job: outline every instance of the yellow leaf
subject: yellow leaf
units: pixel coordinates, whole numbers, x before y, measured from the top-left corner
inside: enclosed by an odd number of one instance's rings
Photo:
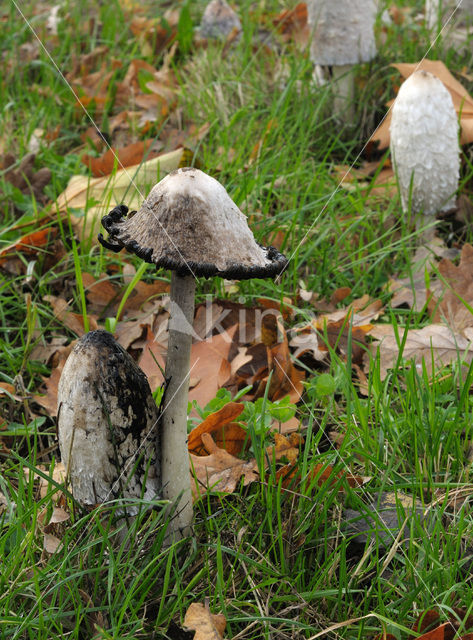
[[[207,603],[204,605],[201,603],[192,603],[189,607],[185,616],[184,621],[185,628],[196,631],[194,640],[223,640],[223,635],[226,624],[226,620],[224,614],[212,614]]]

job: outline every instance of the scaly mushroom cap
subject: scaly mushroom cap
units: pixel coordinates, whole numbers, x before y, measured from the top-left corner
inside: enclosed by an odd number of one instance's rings
[[[183,168],[170,173],[153,188],[137,213],[133,212],[126,218],[127,208],[121,205],[104,217],[101,223],[110,234],[107,242],[99,235],[99,240],[108,248],[118,251],[124,247],[147,262],[176,271],[181,275],[212,276],[217,275],[232,279],[266,278],[275,276],[282,272],[287,263],[286,258],[272,247],[265,248],[257,244],[243,214],[229,196],[225,189],[218,181],[201,171],[193,168]]]
[[[91,505],[118,498],[143,498],[149,500],[156,498],[160,487],[159,469],[156,460],[156,434],[158,413],[146,377],[126,351],[106,331],[93,331],[82,337],[71,352],[62,372],[58,388],[58,431],[61,456],[71,481],[73,495],[82,504]]]
[[[392,109],[392,118],[390,130],[391,140],[391,152],[399,182],[403,209],[408,210],[410,196],[413,211],[418,212],[422,210],[424,214],[434,214],[439,211],[451,209],[455,204],[455,193],[458,187],[460,161],[458,136],[459,126],[457,117],[450,94],[444,85],[435,75],[420,69],[407,78],[401,86]]]
[[[312,30],[311,51],[311,59],[314,64],[321,65],[347,65],[370,61],[376,54],[376,45],[374,35],[374,25],[377,9],[375,0],[308,0],[307,4],[308,14],[308,23]]]

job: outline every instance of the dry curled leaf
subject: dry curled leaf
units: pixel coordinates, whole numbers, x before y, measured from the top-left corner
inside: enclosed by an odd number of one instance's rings
[[[233,421],[241,414],[244,409],[244,404],[240,403],[230,402],[223,407],[218,411],[208,416],[201,424],[196,427],[189,433],[188,442],[188,446],[189,452],[198,455],[205,451],[201,437],[203,433],[211,433],[215,439],[217,445],[234,455],[240,453],[242,446],[246,439],[246,431],[238,425],[232,425]]]
[[[61,540],[54,535],[48,533],[44,533],[43,544],[44,549],[48,554],[53,554],[61,548],[62,544]]]
[[[207,603],[205,605],[201,603],[192,603],[187,610],[184,620],[184,625],[186,629],[195,630],[194,640],[223,640],[223,635],[226,625],[226,617],[222,614],[212,614]]]
[[[258,467],[256,460],[247,461],[239,459],[218,447],[209,433],[202,433],[201,440],[209,455],[203,456],[190,455],[192,471],[196,478],[192,477],[192,488],[195,501],[208,489],[226,493],[232,493],[242,477],[245,486],[259,478]]]

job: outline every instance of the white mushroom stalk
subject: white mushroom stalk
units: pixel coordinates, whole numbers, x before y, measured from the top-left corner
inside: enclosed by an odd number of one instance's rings
[[[161,484],[157,451],[158,413],[146,377],[126,351],[106,331],[93,331],[82,337],[71,352],[64,366],[58,388],[58,433],[61,456],[71,483],[73,496],[83,505],[92,505],[116,499],[140,499],[151,500],[157,497]],[[136,512],[137,508],[127,508],[128,513]]]
[[[392,118],[390,130],[392,158],[398,180],[403,210],[424,215],[417,217],[417,224],[424,226],[435,213],[453,208],[459,179],[460,151],[458,138],[459,124],[450,94],[444,85],[435,75],[420,69],[407,78],[401,86],[392,109]]]
[[[308,20],[312,33],[310,54],[312,62],[316,65],[316,77],[318,66],[331,67],[333,94],[334,92],[334,112],[340,118],[351,124],[354,111],[354,89],[355,65],[369,61],[376,56],[376,46],[374,34],[374,24],[377,11],[377,0],[307,0]]]
[[[99,240],[106,247],[116,251],[126,248],[146,261],[173,271],[171,282],[171,313],[168,349],[165,373],[166,385],[162,408],[162,447],[161,466],[164,497],[175,504],[179,500],[175,516],[171,522],[171,530],[176,536],[189,534],[192,516],[189,458],[187,447],[187,411],[190,355],[193,330],[195,276],[211,277],[215,275],[231,279],[268,278],[277,276],[286,268],[287,260],[276,249],[263,247],[257,244],[243,214],[231,199],[223,186],[210,176],[196,169],[184,168],[171,173],[154,187],[139,210],[126,217],[128,209],[122,205],[113,210],[101,222],[110,235],[107,241],[100,235]]]

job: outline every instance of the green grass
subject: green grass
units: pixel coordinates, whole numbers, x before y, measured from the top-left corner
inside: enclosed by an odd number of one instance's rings
[[[326,633],[331,637],[367,638],[385,630],[403,639],[418,612],[437,606],[446,620],[452,606],[471,610],[473,516],[470,503],[473,402],[470,394],[473,372],[459,363],[430,376],[400,359],[384,381],[375,363],[369,376],[367,396],[360,393],[349,364],[332,351],[329,365],[315,369],[302,360],[307,372],[306,393],[298,408],[305,440],[299,463],[304,477],[319,465],[333,465],[338,481],[319,484],[316,477],[283,491],[273,468],[256,482],[227,496],[209,492],[196,506],[194,536],[169,546],[163,545],[167,524],[161,504],[139,504],[139,513],[131,522],[124,521],[118,504],[107,504],[88,512],[66,495],[64,499],[71,520],[48,528],[63,544],[52,556],[43,550],[44,531],[58,495],[54,481],[42,498],[38,489],[37,467],[58,459],[53,420],[32,420],[39,409],[31,398],[51,369],[30,357],[34,347],[54,337],[77,337],[54,315],[44,296],[61,295],[72,301],[71,310],[87,320],[88,310],[81,275],[109,273],[121,284],[123,257],[77,242],[65,217],[55,221],[64,250],[58,261],[51,261],[52,244],[32,258],[24,255],[25,274],[0,268],[0,381],[28,391],[25,402],[17,403],[10,392],[0,395],[0,410],[5,422],[0,435],[11,451],[0,449],[0,492],[8,503],[0,517],[0,638],[171,638],[170,623],[180,625],[190,603],[208,601],[211,611],[227,616],[226,638],[309,638],[351,618],[364,618]],[[260,297],[295,300],[301,284],[325,298],[342,286],[353,289],[349,301],[364,294],[390,301],[384,286],[392,274],[408,275],[417,239],[396,198],[373,200],[365,190],[339,188],[335,166],[360,164],[365,143],[380,119],[399,79],[390,62],[420,60],[430,45],[423,25],[413,21],[387,28],[375,60],[359,70],[355,127],[342,127],[332,115],[330,89],[314,87],[309,57],[276,43],[271,49],[255,41],[257,24],[272,25],[267,16],[286,8],[286,3],[270,0],[261,3],[238,2],[245,29],[241,41],[229,50],[219,43],[195,51],[182,46],[171,62],[179,81],[178,106],[183,122],[211,126],[195,153],[201,168],[219,179],[248,217],[257,238],[263,242],[282,231],[282,249],[291,260],[285,276],[277,282],[256,280],[238,283],[238,292],[227,293],[221,280],[199,281],[197,296],[243,297],[250,306]],[[0,144],[20,162],[35,128],[53,131],[60,124],[59,137],[39,147],[35,168],[50,167],[53,177],[45,192],[55,200],[73,174],[88,172],[79,157],[93,148],[82,146],[80,135],[91,125],[54,65],[67,75],[77,58],[107,44],[106,71],[120,59],[109,85],[108,103],[103,114],[91,114],[99,127],[107,131],[117,82],[123,80],[130,60],[139,58],[159,67],[163,55],[149,55],[129,30],[130,15],[115,2],[65,2],[57,39],[49,38],[44,29],[46,6],[23,2],[20,8],[47,47],[29,62],[22,52],[36,40],[12,2],[3,11]],[[346,506],[366,514],[368,501],[380,491],[397,491],[431,509],[422,527],[410,517],[405,531],[412,531],[412,542],[386,550],[375,536],[366,546],[358,545],[342,514]],[[0,170],[0,250],[43,223],[44,208],[6,181]],[[440,43],[432,48],[427,57],[444,60],[453,72],[471,68],[471,53],[457,54]],[[397,325],[401,341],[405,327],[422,327],[427,320],[424,314],[391,309],[384,319]],[[462,190],[469,194],[473,169],[470,147],[463,150]],[[269,442],[265,433],[250,428],[252,452],[262,451]],[[325,396],[316,389],[321,371],[331,374],[335,388]],[[372,477],[362,488],[349,487],[345,472]],[[194,27],[199,23],[205,2],[187,3]],[[148,3],[144,16],[160,16],[168,3]],[[310,306],[301,302],[293,322],[310,319]],[[329,432],[343,436],[339,450],[332,447]],[[396,2],[419,13],[423,2]],[[250,161],[255,145],[265,137],[257,161]],[[181,37],[186,41],[191,23],[181,20]],[[150,267],[141,277],[151,282],[155,274]],[[472,229],[466,229],[465,240],[472,242]],[[459,78],[471,92],[473,83]],[[168,125],[177,126],[173,113]]]

